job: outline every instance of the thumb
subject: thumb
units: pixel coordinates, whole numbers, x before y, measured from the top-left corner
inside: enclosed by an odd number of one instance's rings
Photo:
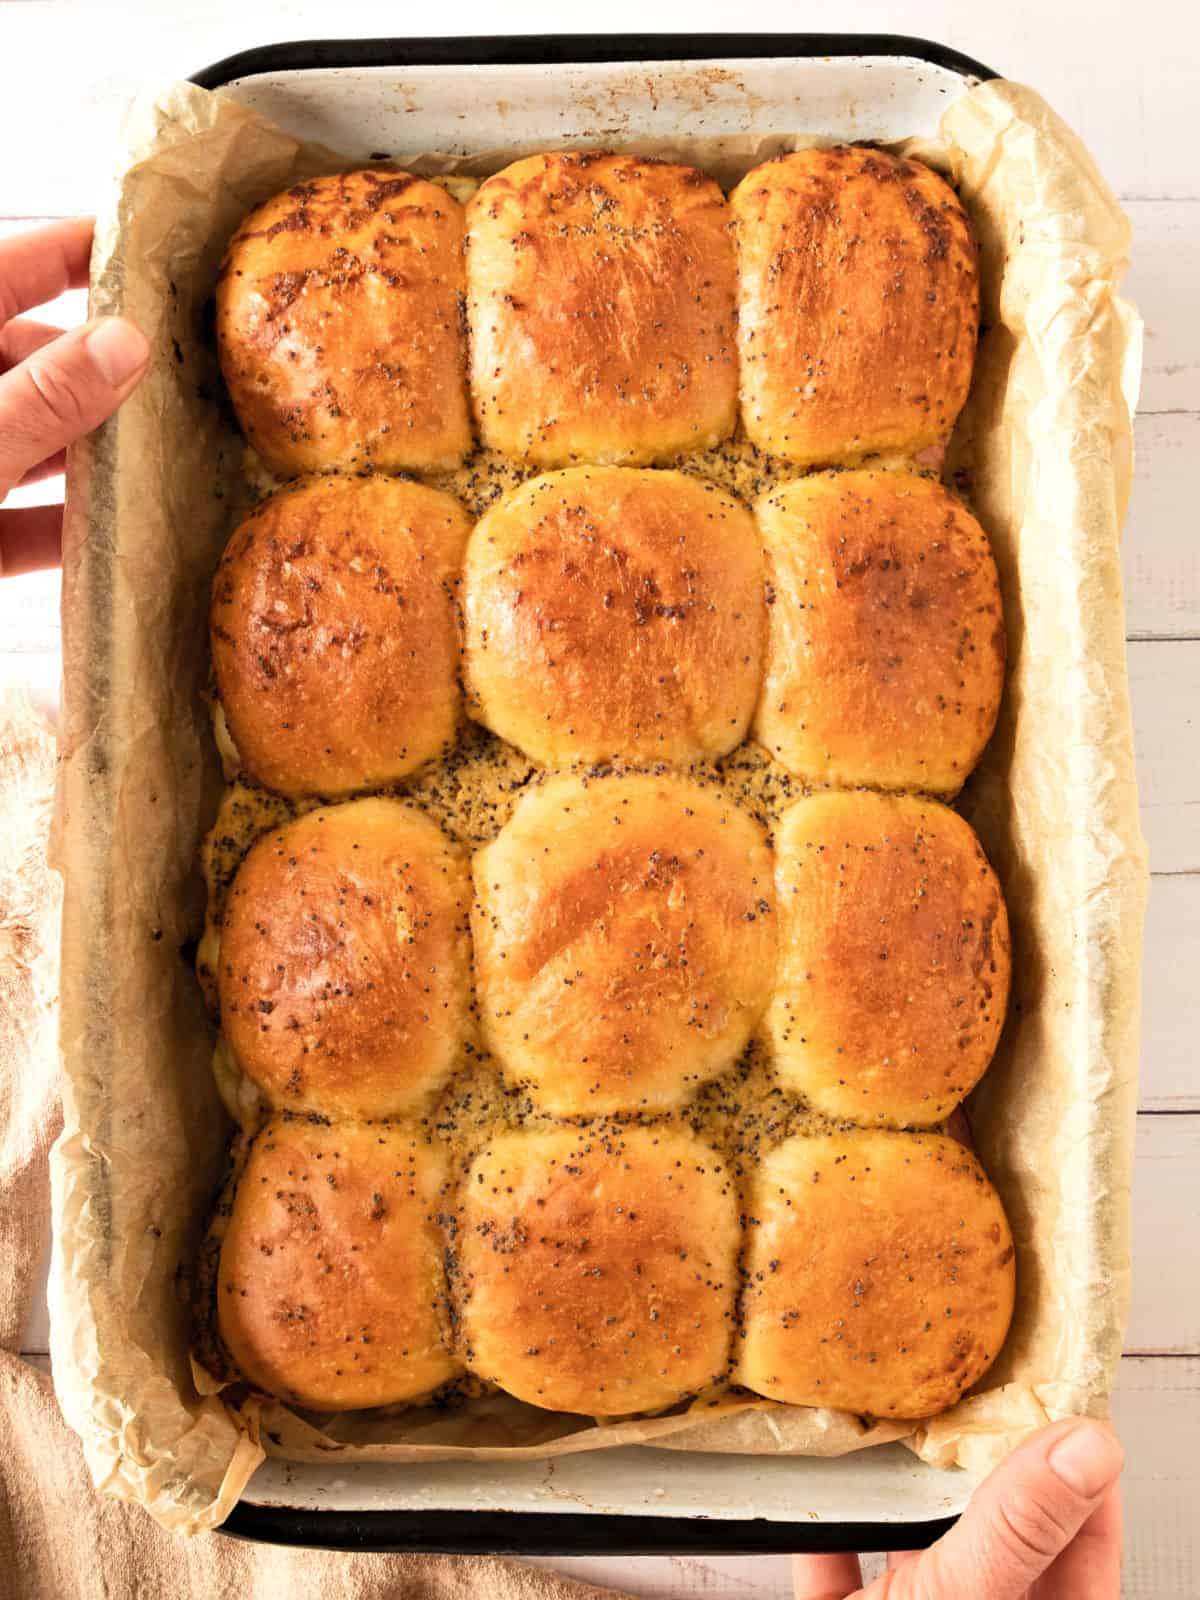
[[[150,354],[147,339],[133,324],[121,318],[104,318],[52,340],[0,377],[0,501],[29,470],[96,426],[114,411],[133,389],[145,369]]]
[[[897,1570],[892,1600],[955,1600],[967,1594],[975,1600],[1019,1600],[1071,1542],[1119,1475],[1124,1457],[1116,1438],[1102,1424],[1072,1419],[1041,1431],[1010,1455],[977,1490],[958,1525],[929,1551]]]

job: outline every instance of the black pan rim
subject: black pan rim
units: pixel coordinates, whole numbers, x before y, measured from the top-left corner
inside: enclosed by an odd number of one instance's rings
[[[422,1553],[513,1556],[768,1554],[865,1552],[924,1549],[955,1525],[956,1517],[911,1523],[776,1521],[760,1518],[722,1519],[693,1516],[457,1510],[435,1511],[349,1511],[261,1505],[242,1499],[218,1531],[237,1539],[285,1546],[380,1553]]]
[[[281,71],[339,70],[370,67],[486,64],[509,65],[726,59],[745,60],[863,56],[912,58],[956,73],[964,78],[987,81],[1000,76],[992,69],[951,47],[916,36],[875,33],[727,33],[688,34],[650,33],[599,35],[542,34],[423,38],[380,37],[359,39],[282,41],[237,52],[199,70],[188,81],[211,91],[245,77]]]

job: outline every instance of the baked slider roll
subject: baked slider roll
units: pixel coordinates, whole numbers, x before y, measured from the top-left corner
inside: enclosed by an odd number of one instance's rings
[[[228,892],[217,960],[221,1027],[239,1064],[273,1106],[339,1117],[389,1117],[421,1107],[451,1072],[461,1045],[468,1003],[469,977],[468,917],[469,883],[465,865],[434,823],[410,806],[388,799],[368,799],[311,812],[258,839],[243,861]]]
[[[230,242],[216,288],[216,330],[221,368],[247,440],[270,467],[281,474],[323,469],[426,470],[454,466],[471,447],[461,306],[464,289],[462,206],[441,187],[401,171],[366,170],[305,181],[277,196],[248,216]]]
[[[962,786],[992,734],[1003,689],[1005,635],[996,567],[985,532],[961,503],[937,482],[907,472],[861,471],[808,477],[765,494],[755,511],[765,546],[769,601],[766,670],[754,726],[755,737],[790,771],[814,785],[872,786],[951,794]]]
[[[467,268],[472,398],[483,444],[546,467],[581,461],[647,463],[682,451],[709,448],[732,431],[736,418],[735,273],[728,207],[717,183],[690,167],[625,155],[552,153],[523,158],[483,183],[468,204]]]
[[[1003,1345],[1013,1311],[1015,1278],[1013,1241],[1001,1201],[975,1157],[958,1142],[942,1136],[850,1131],[832,1136],[789,1139],[766,1157],[750,1179],[743,1326],[736,1380],[759,1394],[788,1404],[822,1406],[878,1417],[922,1418],[947,1408],[985,1373]]]
[[[973,831],[957,814],[934,801],[856,792],[822,794],[800,801],[785,812],[776,830],[775,865],[780,949],[778,975],[765,1020],[776,1072],[785,1089],[804,1097],[830,1118],[893,1126],[927,1126],[944,1118],[978,1082],[992,1057],[1006,1015],[1011,963],[1008,921],[1001,887]]]
[[[966,214],[952,189],[928,167],[873,148],[808,149],[774,159],[750,171],[730,196],[738,261],[738,322],[742,422],[751,441],[761,449],[800,465],[852,463],[878,451],[916,453],[945,442],[967,397],[980,318],[977,255]]]
[[[218,1268],[217,1311],[220,1334],[240,1372],[253,1386],[290,1403],[328,1412],[388,1405],[424,1398],[461,1371],[443,1336],[446,1296],[442,1267],[444,1243],[436,1218],[445,1209],[446,1161],[413,1124],[327,1124],[279,1118],[266,1125],[254,1141],[236,1188]]]
[[[465,1183],[458,1218],[455,1289],[460,1301],[460,1347],[470,1370],[525,1402],[550,1410],[603,1417],[658,1410],[701,1390],[723,1374],[729,1354],[735,1300],[739,1235],[737,1191],[720,1156],[689,1134],[661,1126],[511,1132],[496,1138],[477,1158]]]
[[[744,739],[759,691],[766,624],[761,545],[752,516],[738,502],[711,483],[671,471],[580,466],[533,479],[488,511],[473,532],[468,548],[464,583],[465,649],[469,710],[493,730],[546,767],[618,759],[683,763],[722,755]]]
[[[629,1111],[659,1111],[679,1105],[692,1090],[736,1060],[761,1015],[773,981],[776,941],[771,857],[760,827],[719,792],[678,777],[634,774],[587,780],[566,775],[527,792],[497,839],[474,857],[475,900],[472,909],[476,987],[484,1040],[512,1082],[527,1086],[539,1109],[562,1116]]]
[[[459,706],[457,628],[454,599],[469,522],[457,500],[408,480],[328,476],[271,496],[242,523],[229,541],[214,578],[210,616],[211,648],[221,712],[239,764],[256,782],[287,795],[337,795],[398,780],[446,749],[455,737]]]

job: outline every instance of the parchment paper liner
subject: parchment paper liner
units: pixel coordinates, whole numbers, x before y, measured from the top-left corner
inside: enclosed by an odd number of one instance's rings
[[[1018,1240],[1019,1300],[1012,1336],[978,1393],[914,1431],[827,1411],[768,1404],[599,1428],[500,1400],[417,1429],[415,1417],[345,1416],[318,1430],[278,1405],[232,1410],[194,1385],[175,1269],[193,1253],[219,1171],[224,1131],[209,1070],[211,1040],[184,947],[203,916],[195,849],[215,810],[219,778],[203,705],[207,585],[230,526],[241,444],[225,416],[203,312],[225,241],[247,209],[291,182],[347,163],[297,141],[230,99],[178,84],[130,120],[129,164],[96,228],[91,311],[131,315],[153,340],[154,369],[116,418],[70,453],[64,584],[64,729],[55,844],[65,881],[61,1037],[66,1125],[53,1157],[52,1357],[58,1393],[101,1489],[142,1503],[161,1524],[189,1534],[221,1523],[267,1450],[294,1460],[350,1461],[545,1456],[638,1442],[694,1451],[836,1455],[904,1434],[925,1461],[982,1472],[1046,1419],[1107,1409],[1127,1312],[1140,945],[1147,870],[1137,816],[1119,562],[1119,534],[1129,488],[1141,323],[1115,291],[1128,254],[1129,226],[1080,143],[1032,90],[992,81],[951,104],[937,139],[911,148],[957,179],[983,246],[985,328],[971,400],[950,460],[993,540],[1004,587],[1011,664],[1001,724],[963,802],[1005,884],[1014,936],[1014,1007],[1000,1050],[971,1107],[980,1154],[1002,1193]],[[692,160],[730,182],[765,155],[821,140],[800,135],[620,146]],[[463,160],[428,156],[401,161],[426,172],[495,170],[519,149]]]

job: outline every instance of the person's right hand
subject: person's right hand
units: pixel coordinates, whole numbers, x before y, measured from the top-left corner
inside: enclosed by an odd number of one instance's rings
[[[956,1527],[925,1552],[890,1555],[887,1574],[863,1589],[858,1559],[851,1555],[794,1557],[794,1600],[1119,1600],[1122,1544],[1120,1502],[1116,1484],[1124,1459],[1119,1443],[1104,1425],[1075,1419],[1052,1425],[1023,1443],[979,1486]]]
[[[145,372],[150,352],[146,338],[133,324],[122,318],[101,318],[70,332],[20,317],[22,313],[87,283],[93,228],[90,218],[60,223],[0,242],[0,504],[14,487],[63,470],[64,447],[101,424],[127,397]],[[61,542],[61,505],[0,510],[0,576],[57,564]]]

